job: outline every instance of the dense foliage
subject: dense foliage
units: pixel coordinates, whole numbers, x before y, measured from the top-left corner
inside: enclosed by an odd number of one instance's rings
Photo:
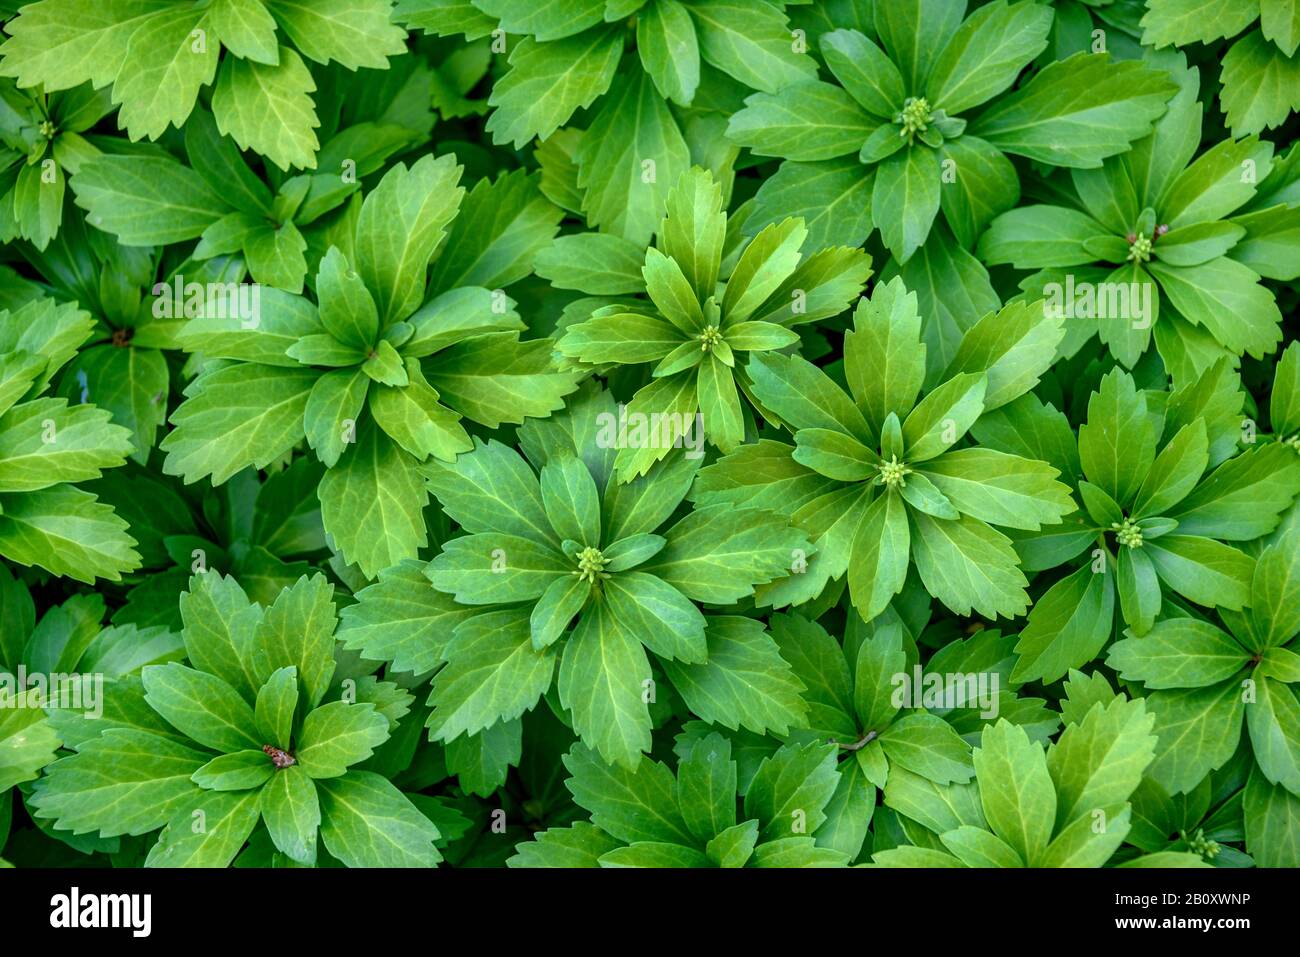
[[[1300,5],[1291,0],[35,0],[0,10],[0,863],[24,866],[1300,867],[1300,119]]]

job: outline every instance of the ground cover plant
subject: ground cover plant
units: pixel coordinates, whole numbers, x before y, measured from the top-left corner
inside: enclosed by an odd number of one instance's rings
[[[37,0],[0,6],[0,866],[22,867],[1300,867],[1300,6],[1285,0],[558,0]]]

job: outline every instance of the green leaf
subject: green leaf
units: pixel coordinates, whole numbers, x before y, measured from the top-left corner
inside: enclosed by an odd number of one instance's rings
[[[736,805],[737,767],[731,756],[731,743],[720,734],[712,733],[693,743],[689,752],[679,762],[677,776],[678,803],[685,823],[696,841],[708,843],[736,825]]]
[[[701,57],[708,63],[749,87],[770,93],[815,75],[816,67],[810,56],[793,52],[785,15],[775,6],[765,5],[758,7],[735,0],[693,0],[687,7],[696,25]]]
[[[626,847],[618,848],[603,855],[599,862],[601,867],[660,867],[669,868],[704,867],[708,865],[708,858],[699,851],[674,844],[662,843],[637,843]]]
[[[647,841],[694,846],[695,842],[678,804],[678,785],[669,769],[659,762],[647,759],[632,770],[602,761],[595,752],[581,745],[576,745],[560,759],[570,774],[564,783],[579,805],[590,813],[592,823],[615,838],[628,843]]]
[[[965,825],[939,835],[943,845],[967,867],[983,867],[1016,868],[1025,866],[1018,853],[1004,841],[988,831],[969,825]]]
[[[509,57],[510,71],[494,85],[488,101],[494,108],[486,127],[496,144],[512,143],[516,150],[535,137],[544,140],[566,123],[576,110],[587,107],[608,90],[623,51],[624,33],[621,27],[611,26],[602,29],[594,29],[551,42],[540,43],[528,36],[515,45]]]
[[[258,690],[255,707],[257,729],[266,742],[286,751],[289,747],[298,700],[298,678],[296,665],[288,665],[275,670]]]
[[[372,772],[353,771],[341,777],[321,781],[316,784],[321,812],[320,836],[329,852],[349,867],[433,867],[442,857],[432,844],[440,838],[437,827],[388,781]]]
[[[1095,818],[1091,815],[1080,817],[1062,829],[1040,858],[1039,867],[1101,867],[1107,862],[1122,843],[1130,828],[1131,808],[1126,803],[1092,808]],[[1097,832],[1097,823],[1102,823],[1104,830]]]
[[[662,664],[672,684],[694,714],[704,720],[733,730],[742,727],[757,734],[772,732],[783,734],[801,723],[807,708],[801,697],[803,684],[784,659],[774,639],[764,631],[761,622],[737,616],[714,616],[707,618],[707,660],[693,664],[678,660],[664,660]],[[702,837],[706,840],[718,832]]]
[[[1101,386],[1089,399],[1087,422],[1079,428],[1079,451],[1082,467],[1090,482],[1098,486],[1122,506],[1131,502],[1148,474],[1155,457],[1156,436],[1148,416],[1145,399],[1137,393],[1132,377],[1121,370],[1115,370],[1102,379]]]
[[[1219,466],[1169,513],[1178,520],[1180,533],[1237,541],[1251,540],[1272,531],[1277,525],[1278,517],[1300,491],[1300,461],[1286,449],[1274,443],[1249,449]]]
[[[230,56],[224,62],[213,93],[212,109],[221,134],[231,136],[241,148],[255,150],[284,171],[294,168],[315,168],[319,142],[314,130],[320,125],[311,95],[317,88],[310,72],[296,51],[282,46],[278,53],[278,64],[271,65]]]
[[[668,192],[689,167],[690,153],[672,114],[645,72],[637,70],[615,80],[579,145],[576,156],[578,167],[578,186],[584,191],[582,209],[591,226],[623,237],[644,246],[662,221]]]
[[[328,467],[335,466],[355,436],[357,422],[364,407],[371,379],[359,369],[348,368],[335,370],[322,374],[311,388],[304,411],[304,432],[308,443],[316,452],[321,462]]]
[[[596,602],[583,614],[567,643],[560,666],[557,686],[561,703],[571,712],[574,729],[584,743],[597,750],[605,761],[627,768],[636,768],[651,744],[651,721],[647,706],[652,682],[649,663],[637,635],[622,624],[611,608]]]
[[[728,604],[753,593],[753,585],[787,575],[795,559],[810,552],[802,533],[774,513],[767,510],[712,506],[695,509],[665,533],[668,543],[642,571],[657,576],[693,600],[717,604]]]
[[[856,29],[836,29],[823,34],[819,42],[827,65],[849,94],[871,115],[883,119],[892,119],[893,114],[902,106],[907,92],[903,79],[893,61],[870,39]]]
[[[1105,53],[1078,53],[1066,59],[1048,64],[1027,83],[982,112],[967,130],[1002,150],[1053,165],[1088,168],[1100,167],[1102,159],[1124,151],[1132,142],[1150,131],[1153,122],[1161,116],[1176,88],[1164,71],[1153,69],[1137,61],[1113,61]]]
[[[973,761],[979,784],[980,801],[985,815],[994,833],[1012,847],[1029,866],[1035,866],[1049,843],[1057,813],[1058,801],[1043,749],[1030,740],[1023,728],[1002,719],[995,724],[985,726],[979,747],[974,750]]]
[[[190,804],[181,804],[159,835],[158,841],[150,850],[144,863],[145,867],[202,867],[227,868],[242,848],[258,821],[261,801],[261,791],[251,790],[242,792],[206,792],[195,796]],[[195,827],[198,813],[202,813],[202,827]]]
[[[352,71],[360,67],[386,69],[389,65],[387,57],[405,53],[405,32],[389,22],[391,5],[382,0],[266,0],[277,21],[301,52],[310,59],[323,63],[335,61]]]
[[[352,765],[364,761],[388,736],[388,719],[370,704],[335,701],[315,709],[305,719],[295,755],[303,771],[313,779],[339,777]]]
[[[919,512],[911,512],[909,516],[913,557],[918,571],[928,590],[958,614],[965,615],[973,609],[986,617],[1013,617],[1023,614],[1029,605],[1025,579],[1018,567],[1015,553],[1006,538],[983,522],[969,516],[953,521],[936,519]]]
[[[946,452],[924,464],[919,473],[927,477],[959,512],[993,524],[1036,531],[1043,525],[1057,524],[1075,509],[1068,487],[1055,480],[1059,472],[1048,465],[988,449],[969,448]]]
[[[683,106],[690,105],[700,81],[699,49],[695,28],[686,6],[676,0],[657,0],[639,13],[636,24],[637,49],[642,64],[661,96]]]
[[[59,485],[17,496],[0,495],[0,554],[10,561],[25,566],[39,566],[54,574],[89,583],[98,578],[120,581],[121,573],[140,567],[140,557],[134,548],[136,541],[127,533],[127,523],[114,513],[111,507],[96,500],[95,496],[68,485]]]
[[[1149,770],[1150,776],[1172,794],[1184,793],[1195,787],[1207,773],[1222,766],[1229,760],[1239,745],[1245,706],[1243,701],[1244,691],[1234,680],[1204,688],[1155,692],[1148,697],[1149,706],[1156,717],[1155,732],[1158,738],[1156,758]]]
[[[1300,831],[1300,798],[1280,786],[1270,785],[1260,771],[1256,770],[1251,773],[1245,789],[1243,802],[1246,845],[1259,867],[1294,867],[1300,859],[1300,840],[1296,839]]]
[[[876,172],[872,197],[872,219],[880,231],[882,241],[900,262],[906,262],[928,238],[933,221],[940,208],[940,164],[935,153],[923,145],[914,145],[897,152],[881,163]]]
[[[1295,693],[1289,685],[1268,677],[1261,677],[1256,681],[1255,698],[1246,710],[1247,726],[1256,762],[1266,778],[1272,783],[1281,785],[1294,794],[1300,792],[1300,706]]]
[[[500,720],[512,720],[531,708],[550,685],[555,663],[554,649],[534,650],[530,638],[527,614],[513,609],[477,615],[460,624],[445,651],[448,664],[435,677],[429,701],[434,711],[429,721],[430,739],[449,741],[464,733],[474,735]]]
[[[1249,654],[1227,635],[1209,623],[1187,618],[1172,618],[1156,623],[1143,637],[1122,639],[1110,647],[1107,662],[1124,678],[1140,682],[1152,689],[1205,687],[1226,680],[1241,671],[1248,664]]]
[[[754,199],[754,207],[746,223],[747,229],[754,231],[794,215],[803,219],[808,230],[808,248],[820,248],[837,244],[851,246],[861,245],[872,231],[871,199],[874,177],[852,155],[840,158],[816,163],[786,162],[772,175],[764,179]]]
[[[986,101],[1011,86],[1025,64],[1032,60],[1045,48],[1052,20],[1047,11],[1036,5],[996,3],[974,11],[953,34],[935,61],[926,82],[926,96],[934,106],[953,116]]]
[[[752,858],[758,838],[758,822],[752,820],[727,828],[706,844],[706,853],[710,861],[723,868],[733,868],[742,867]]]
[[[775,93],[756,93],[746,99],[746,108],[732,115],[728,123],[727,134],[730,139],[749,148],[757,155],[774,156],[805,162],[825,160],[856,153],[879,123],[862,110],[849,94],[839,87],[817,80],[808,80],[782,89]]]
[[[1202,605],[1221,606],[1235,610],[1249,601],[1249,586],[1254,573],[1254,560],[1237,549],[1211,539],[1194,536],[1167,535],[1147,544],[1145,549],[1162,580],[1184,596]]]
[[[537,834],[534,841],[522,843],[516,846],[516,854],[505,862],[508,867],[597,867],[599,858],[621,846],[619,842],[591,824],[583,821],[579,821],[566,828],[551,828]]]
[[[271,838],[277,849],[298,863],[309,864],[315,861],[317,832],[321,822],[321,809],[315,784],[304,769],[295,766],[276,770],[270,781],[261,791],[261,814]]]
[[[1234,135],[1255,134],[1281,125],[1291,113],[1300,108],[1300,96],[1297,92],[1297,80],[1300,76],[1300,59],[1287,55],[1266,40],[1261,32],[1252,30],[1233,43],[1222,58],[1220,106]],[[1239,11],[1253,16],[1253,8],[1246,6]]]
[[[1105,707],[1095,703],[1081,723],[1068,725],[1048,753],[1048,767],[1057,793],[1056,828],[1059,832],[1077,820],[1090,820],[1095,809],[1121,804],[1130,798],[1142,779],[1144,771],[1153,759],[1157,742],[1152,730],[1155,720],[1142,700],[1130,701],[1117,697]]]
[[[1225,348],[1237,354],[1245,352],[1260,356],[1275,349],[1281,337],[1279,328],[1280,314],[1271,294],[1259,283],[1259,276],[1247,267],[1231,259],[1221,257],[1196,266],[1173,267],[1157,262],[1150,263],[1150,270],[1170,304],[1192,323],[1204,327]]]
[[[479,734],[463,735],[448,743],[446,755],[448,771],[456,774],[461,787],[470,792],[487,798],[505,783],[510,767],[519,765],[522,754],[522,721],[516,719],[508,722],[498,722]]]
[[[653,575],[634,571],[620,573],[604,582],[604,597],[610,614],[621,629],[636,636],[648,648],[663,658],[688,664],[703,662],[706,656],[704,632],[705,618],[681,592]]]
[[[276,20],[259,0],[216,0],[210,9],[209,18],[223,45],[237,56],[263,63],[275,63],[278,59],[278,46],[276,42]]]
[[[472,610],[459,605],[450,597],[432,588],[423,573],[423,562],[406,560],[379,572],[377,581],[356,593],[357,602],[341,609],[338,636],[347,650],[360,652],[365,659],[388,662],[391,671],[421,674],[431,671],[441,663],[455,627],[473,615]]]
[[[557,288],[579,290],[592,295],[617,295],[644,291],[642,271],[644,260],[642,247],[620,236],[604,233],[579,233],[559,237],[549,246],[538,251],[535,260],[536,273]]]
[[[891,412],[903,420],[911,410],[924,380],[926,350],[921,341],[921,322],[917,309],[916,295],[906,289],[901,279],[896,277],[887,283],[877,285],[870,299],[861,299],[854,312],[854,327],[844,337],[845,376],[855,400],[873,429],[878,432]]]
[[[290,586],[282,589],[254,627],[253,634],[241,652],[254,679],[254,685],[260,687],[280,669],[289,665],[295,666],[303,699],[307,708],[315,707],[323,698],[335,669],[332,651],[336,614],[333,598],[334,587],[322,574],[316,573],[309,578],[305,574]]]
[[[164,826],[176,809],[189,804],[200,792],[190,777],[211,758],[210,752],[200,752],[161,735],[127,728],[108,728],[103,734],[86,742],[78,752],[53,763],[30,798],[37,818],[54,821],[59,829],[79,834],[98,830],[102,837],[145,833]]]
[[[378,306],[381,329],[412,314],[423,300],[428,261],[458,209],[465,189],[457,185],[462,171],[452,153],[436,159],[425,155],[408,169],[403,163],[393,166],[365,199],[357,224],[355,260],[357,271]]]
[[[42,398],[20,404],[0,416],[0,492],[24,492],[45,488],[61,482],[75,482],[99,478],[102,469],[122,464],[131,449],[126,429],[109,424],[109,412],[83,404],[69,407],[64,399]]]
[[[880,736],[881,745],[891,763],[942,785],[955,782],[966,783],[974,776],[969,747],[949,724],[933,714],[915,713],[906,716],[892,723]]]
[[[252,708],[241,698],[236,690],[220,678],[176,663],[146,667],[142,673],[148,703],[173,726],[201,744],[226,753],[247,749],[256,749],[261,746],[252,732],[255,722]]]
[[[482,178],[465,197],[460,213],[450,226],[446,244],[437,258],[430,277],[430,290],[444,291],[469,285],[495,290],[515,282],[531,273],[535,258],[550,248],[562,213],[541,194],[538,185],[539,177],[517,170],[492,180]]]
[[[404,559],[413,558],[427,540],[421,511],[429,499],[413,458],[368,422],[357,425],[357,442],[334,468],[328,470],[319,487],[322,515],[326,530],[347,559],[359,565],[368,577]]]
[[[113,234],[126,246],[144,246],[180,242],[196,238],[225,212],[227,204],[198,174],[173,160],[147,156],[123,156],[103,155],[83,164],[73,183],[77,204],[85,210],[90,224]]]
[[[280,457],[304,438],[304,416],[309,396],[320,373],[313,370],[290,370],[251,363],[242,363],[213,369],[198,376],[186,389],[186,400],[172,415],[173,429],[158,446],[168,454],[162,468],[165,474],[182,476],[188,484],[208,476],[218,485],[245,467],[262,468]]]
[[[978,418],[983,410],[988,378],[984,374],[962,373],[951,378],[925,396],[907,416],[902,425],[902,433],[907,461],[917,463],[934,458],[956,443]]]
[[[12,693],[6,689],[0,703],[0,791],[4,791],[8,800],[8,789],[14,785],[36,778],[42,768],[54,760],[61,743],[59,736],[46,720],[40,704],[40,694],[34,691]]]
[[[585,545],[597,545],[601,540],[600,498],[596,484],[585,464],[574,455],[552,460],[542,467],[540,477],[543,504],[552,529],[562,539],[571,539]]]
[[[1015,649],[1019,658],[1011,679],[1019,682],[1037,679],[1053,681],[1096,657],[1111,634],[1114,612],[1115,590],[1109,564],[1099,574],[1088,564],[1057,582],[1041,596],[1030,611],[1028,622],[1021,633]]]
[[[876,498],[865,510],[853,536],[852,552],[848,570],[848,585],[855,605],[864,620],[868,621],[879,615],[903,586],[910,563],[910,532],[903,497],[891,490]]]
[[[799,250],[808,235],[804,224],[796,219],[786,219],[779,223],[763,228],[745,247],[728,280],[722,304],[726,331],[750,318],[766,299],[795,271],[800,259]]]
[[[760,838],[764,843],[797,836],[817,829],[826,819],[825,808],[835,791],[838,781],[834,748],[824,744],[812,742],[804,745],[787,744],[760,764],[746,792],[743,810],[747,818],[757,818],[761,827]]]
[[[908,91],[920,91],[938,56],[958,29],[963,18],[964,6],[945,0],[903,0],[899,3],[874,7],[874,27],[884,47],[898,66]],[[921,23],[927,24],[925,29],[917,29]]]

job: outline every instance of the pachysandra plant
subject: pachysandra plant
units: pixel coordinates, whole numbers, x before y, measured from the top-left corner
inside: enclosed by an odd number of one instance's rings
[[[1260,786],[1249,784],[1251,759],[1247,749],[1239,749],[1233,759],[1217,771],[1205,776],[1198,785],[1182,795],[1172,795],[1152,777],[1150,768],[1132,797],[1132,825],[1125,842],[1149,855],[1190,852],[1216,867],[1275,866],[1276,861],[1285,860],[1285,842],[1278,846],[1266,841],[1263,846],[1264,859],[1259,861],[1232,843],[1241,843],[1245,834],[1244,785],[1250,786],[1252,797],[1260,793]],[[1274,823],[1256,814],[1247,844],[1256,851],[1260,846],[1260,826]],[[1275,846],[1282,853],[1275,856]]]
[[[1076,337],[1093,330],[1122,364],[1133,367],[1154,339],[1162,360],[1178,382],[1199,373],[1222,354],[1261,356],[1278,348],[1282,316],[1271,292],[1260,279],[1291,280],[1300,274],[1300,207],[1285,190],[1300,175],[1292,158],[1275,164],[1272,144],[1251,137],[1220,142],[1194,158],[1200,143],[1202,119],[1196,69],[1188,69],[1179,53],[1151,57],[1168,68],[1180,89],[1151,133],[1121,157],[1108,158],[1098,169],[1077,169],[1052,186],[1055,203],[1022,206],[999,215],[979,243],[985,262],[1040,270],[1020,283],[1032,299],[1045,296],[1075,324]]]
[[[209,572],[196,577],[182,602],[184,650],[193,667],[173,662],[143,668],[140,689],[119,688],[120,706],[128,710],[97,725],[98,734],[78,742],[74,753],[57,761],[31,798],[37,816],[53,821],[56,829],[82,833],[96,829],[102,837],[157,832],[146,866],[228,866],[260,823],[276,850],[297,864],[314,864],[321,850],[348,866],[432,866],[438,862],[436,826],[385,777],[352,767],[367,760],[409,708],[411,696],[390,683],[357,684],[354,700],[328,696],[335,671],[333,633],[336,620],[331,587],[322,576],[301,579],[266,609],[250,603],[234,580]],[[126,781],[135,783],[128,802],[108,803],[106,796]],[[191,827],[195,815],[202,815],[204,827]]]
[[[1054,11],[1044,4],[992,2],[967,13],[965,0],[910,0],[874,5],[874,36],[853,28],[823,33],[820,53],[837,84],[813,79],[774,92],[754,94],[729,122],[728,137],[760,155],[780,157],[795,165],[782,180],[767,180],[787,191],[858,161],[857,182],[847,188],[870,196],[870,217],[857,212],[859,200],[834,213],[816,237],[820,243],[860,244],[874,226],[888,250],[904,263],[925,243],[939,210],[962,245],[970,247],[993,216],[1017,203],[1020,180],[1006,153],[1057,166],[1095,168],[1148,131],[1176,88],[1160,73],[1135,62],[1114,62],[1104,53],[1081,53],[1046,66],[1013,92],[1002,95],[1046,46]]]
[[[1293,530],[1261,553],[1252,575],[1248,605],[1243,611],[1220,610],[1222,626],[1204,618],[1168,617],[1158,622],[1144,635],[1127,637],[1110,646],[1106,661],[1123,679],[1143,683],[1163,746],[1151,775],[1172,794],[1189,791],[1209,773],[1222,767],[1238,748],[1244,721],[1255,765],[1269,786],[1281,786],[1294,795],[1300,793],[1300,708],[1295,686],[1300,680],[1300,657],[1295,651],[1300,630],[1300,534]]]
[[[529,269],[483,256],[466,264],[462,251],[444,240],[462,202],[461,169],[450,155],[393,167],[363,202],[354,224],[323,257],[315,282],[317,302],[269,289],[260,291],[257,315],[245,315],[222,289],[180,333],[183,346],[210,359],[238,360],[214,364],[190,384],[161,448],[169,454],[163,470],[192,482],[207,475],[219,484],[244,467],[263,468],[305,439],[328,470],[318,489],[326,531],[346,559],[369,576],[414,554],[427,540],[421,512],[429,500],[416,466],[427,458],[450,459],[472,446],[462,415],[490,428],[553,411],[576,384],[573,376],[553,369],[547,342],[519,340],[524,326],[503,290],[473,285],[474,278],[509,282]],[[555,224],[544,210],[532,236],[547,240]],[[428,261],[441,246],[444,251],[427,282]],[[527,262],[530,247],[508,251]],[[508,190],[527,181],[500,180]]]
[[[815,834],[821,844],[841,851],[854,861],[862,850],[879,790],[885,788],[890,774],[901,768],[937,785],[969,781],[973,775],[970,747],[940,712],[943,706],[923,707],[924,676],[919,686],[897,682],[895,676],[904,675],[911,681],[914,667],[919,669],[914,646],[908,649],[901,626],[891,625],[857,645],[855,660],[851,648],[842,648],[820,625],[794,615],[773,617],[773,630],[783,657],[790,661],[810,704],[809,720],[792,735],[793,740],[834,743],[840,756],[835,796],[826,809],[826,819]],[[949,714],[956,718],[977,703],[962,698]],[[946,666],[942,660],[934,663],[936,672]]]
[[[799,687],[759,622],[730,616],[706,616],[697,604],[726,606],[752,595],[755,586],[786,574],[794,560],[811,550],[803,534],[772,510],[721,505],[677,514],[700,463],[683,449],[634,481],[622,484],[614,473],[616,450],[600,440],[601,422],[617,416],[609,393],[588,389],[562,414],[529,423],[520,433],[526,458],[498,442],[481,443],[451,463],[433,462],[427,469],[431,492],[466,534],[449,540],[424,572],[435,588],[478,611],[457,624],[441,654],[448,664],[432,680],[430,735],[448,741],[518,717],[548,691],[558,666],[557,695],[580,738],[609,761],[634,768],[651,745],[652,654],[679,693],[699,712],[731,714],[754,731],[785,730],[802,712]],[[767,671],[766,681],[740,688],[740,671]]]
[[[106,90],[96,91],[84,84],[71,90],[47,95],[38,90],[21,90],[10,80],[0,80],[0,141],[5,145],[0,155],[0,237],[7,241],[23,238],[42,250],[59,231],[64,211],[64,199],[68,177],[78,172],[82,163],[100,154],[100,149],[83,135],[112,110]]]
[[[1021,658],[1013,675],[1019,680],[1053,681],[1097,656],[1114,631],[1116,618],[1138,635],[1145,635],[1175,596],[1202,606],[1236,612],[1248,604],[1256,560],[1233,544],[1254,540],[1272,531],[1300,492],[1300,461],[1281,443],[1260,443],[1235,455],[1223,455],[1224,438],[1234,451],[1239,420],[1229,420],[1228,430],[1212,429],[1200,412],[1219,382],[1222,365],[1190,389],[1169,395],[1139,391],[1129,374],[1118,368],[1107,374],[1089,400],[1086,422],[1080,426],[1076,454],[1068,424],[1033,400],[1004,409],[985,440],[997,444],[999,435],[1034,427],[1058,432],[1057,447],[1066,449],[1068,474],[1075,474],[1082,511],[1045,535],[1024,535],[1016,545],[1028,566],[1039,570],[1078,560],[1078,569],[1054,582],[1034,603],[1016,649]]]
[[[1130,701],[1120,694],[1107,702],[1095,701],[1078,723],[1071,723],[1048,749],[1030,739],[1024,729],[1004,721],[986,727],[974,755],[975,781],[959,795],[928,793],[918,788],[913,797],[922,803],[910,813],[951,827],[937,833],[939,847],[904,845],[875,853],[874,864],[889,867],[1102,867],[1119,850],[1132,825],[1131,797],[1156,752],[1157,738],[1152,732],[1153,718],[1142,700]],[[1130,866],[1183,867],[1210,866],[1194,853],[1166,851],[1147,859],[1130,859]]]
[[[729,740],[715,733],[701,739],[681,741],[676,773],[657,761],[645,760],[633,771],[605,766],[598,756],[580,745],[563,758],[570,775],[566,783],[578,804],[590,813],[592,821],[542,831],[533,842],[522,843],[507,864],[512,867],[746,867],[789,868],[844,866],[851,856],[820,843],[808,834],[823,822],[835,789],[834,750],[827,745],[787,745],[763,760],[743,794],[744,821],[737,821],[738,770]]]
[[[139,672],[146,666],[183,659],[185,652],[179,636],[159,626],[137,628],[133,623],[101,627],[107,608],[100,594],[78,594],[36,616],[34,600],[27,584],[0,565],[0,756],[0,802],[11,802],[10,786],[20,784],[24,799],[30,795],[29,781],[58,756],[61,747],[75,748],[80,742],[99,733],[99,720],[118,720],[116,687],[139,687]],[[96,836],[68,837],[68,844],[85,853],[110,846]],[[51,837],[62,839],[65,835],[47,830]]]
[[[724,283],[719,284],[727,225],[720,189],[709,172],[695,168],[675,186],[668,200],[668,212],[658,232],[658,245],[647,248],[642,273],[649,302],[625,301],[596,309],[589,319],[566,326],[556,345],[561,354],[597,366],[652,364],[651,379],[627,404],[628,421],[659,416],[669,425],[654,441],[630,442],[620,450],[614,466],[623,480],[638,476],[680,444],[701,415],[705,439],[726,453],[740,445],[753,415],[741,405],[741,394],[753,395],[747,368],[749,356],[790,347],[800,340],[792,326],[837,315],[859,296],[870,272],[870,257],[860,250],[838,247],[801,254],[808,232],[801,220],[791,218],[763,230],[741,249]]]
[[[875,618],[902,587],[910,567],[915,567],[929,592],[959,614],[1013,617],[1023,614],[1030,603],[1010,540],[992,526],[1035,530],[1058,522],[1074,509],[1068,488],[1056,480],[1059,471],[1043,462],[988,449],[958,446],[981,414],[1013,400],[1036,382],[1064,333],[1061,321],[1035,305],[1015,304],[985,318],[968,332],[946,378],[922,396],[926,347],[921,341],[916,298],[896,278],[859,303],[845,341],[843,374],[848,391],[818,367],[799,357],[772,353],[755,358],[749,366],[755,397],[792,432],[794,447],[768,438],[742,447],[704,470],[693,496],[698,506],[747,501],[782,509],[811,539],[817,551],[803,570],[760,592],[760,602],[776,606],[815,599],[831,580],[846,576],[851,602],[865,620]]]
[[[279,0],[221,0],[208,4],[171,0],[140,6],[128,3],[101,4],[84,0],[42,0],[24,7],[5,27],[9,36],[0,50],[0,75],[15,78],[21,88],[40,86],[49,94],[90,83],[97,89],[109,87],[120,125],[133,140],[157,140],[171,127],[182,128],[190,117],[202,89],[212,85],[212,107],[219,129],[246,149],[256,150],[282,170],[315,167],[318,144],[315,130],[320,124],[311,95],[317,87],[306,61],[323,64],[335,61],[350,69],[387,67],[389,57],[405,52],[403,30],[389,22],[392,0],[324,0],[308,4]]]

